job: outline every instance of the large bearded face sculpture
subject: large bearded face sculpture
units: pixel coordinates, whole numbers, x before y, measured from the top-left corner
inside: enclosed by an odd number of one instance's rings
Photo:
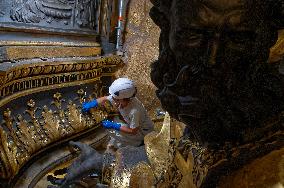
[[[189,134],[200,142],[214,146],[220,146],[226,142],[241,143],[249,142],[264,134],[266,130],[266,122],[271,118],[278,116],[284,108],[284,85],[283,76],[268,62],[269,50],[277,40],[277,31],[281,26],[281,1],[274,2],[227,0],[162,0],[158,1],[152,1],[154,5],[150,13],[152,18],[161,29],[160,44],[160,59],[152,65],[151,77],[154,84],[158,87],[157,94],[164,108],[175,118],[187,124]]]

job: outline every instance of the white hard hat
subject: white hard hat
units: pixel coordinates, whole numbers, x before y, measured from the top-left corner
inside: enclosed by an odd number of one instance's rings
[[[134,82],[131,80],[127,78],[118,78],[113,82],[109,88],[109,92],[112,97],[116,99],[121,99],[130,98],[134,96],[135,96],[136,92],[136,88]]]

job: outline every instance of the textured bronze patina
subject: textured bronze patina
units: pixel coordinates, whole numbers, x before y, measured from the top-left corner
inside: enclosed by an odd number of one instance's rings
[[[199,187],[214,187],[219,176],[245,164],[250,160],[266,154],[273,150],[283,147],[283,117],[282,113],[284,109],[284,75],[279,73],[278,68],[275,64],[268,64],[270,48],[277,42],[278,30],[283,29],[283,1],[237,0],[227,1],[219,0],[207,1],[189,0],[151,0],[154,6],[151,10],[150,14],[155,23],[161,28],[159,58],[152,66],[151,76],[153,83],[158,87],[157,94],[163,106],[174,118],[185,123],[187,127],[185,135],[199,144],[196,148],[193,143],[188,145],[199,151],[205,150],[205,158],[198,152],[194,153],[195,162],[202,161],[195,164],[193,177],[195,184]],[[233,153],[234,148],[239,152]],[[258,152],[254,149],[258,147]]]

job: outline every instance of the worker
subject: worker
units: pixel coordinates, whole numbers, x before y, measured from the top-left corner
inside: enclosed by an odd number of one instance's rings
[[[110,147],[115,150],[121,147],[129,145],[136,146],[140,146],[144,145],[144,139],[145,135],[154,130],[154,126],[145,108],[141,102],[135,97],[137,90],[133,81],[127,78],[118,78],[113,82],[109,88],[109,96],[100,97],[89,102],[84,102],[82,105],[82,112],[88,112],[92,108],[98,107],[99,104],[103,104],[108,101],[114,106],[118,109],[122,118],[117,118],[112,121],[110,120],[103,120],[102,123],[103,127],[110,130],[109,132],[111,138],[108,145],[108,149]]]

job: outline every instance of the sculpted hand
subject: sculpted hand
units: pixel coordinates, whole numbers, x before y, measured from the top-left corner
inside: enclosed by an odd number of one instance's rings
[[[98,106],[98,103],[96,99],[93,100],[89,102],[83,102],[82,105],[82,111],[83,113],[91,111],[90,110],[90,109]]]
[[[103,120],[102,123],[103,127],[107,129],[111,129],[120,130],[121,124],[117,123],[107,120]]]

